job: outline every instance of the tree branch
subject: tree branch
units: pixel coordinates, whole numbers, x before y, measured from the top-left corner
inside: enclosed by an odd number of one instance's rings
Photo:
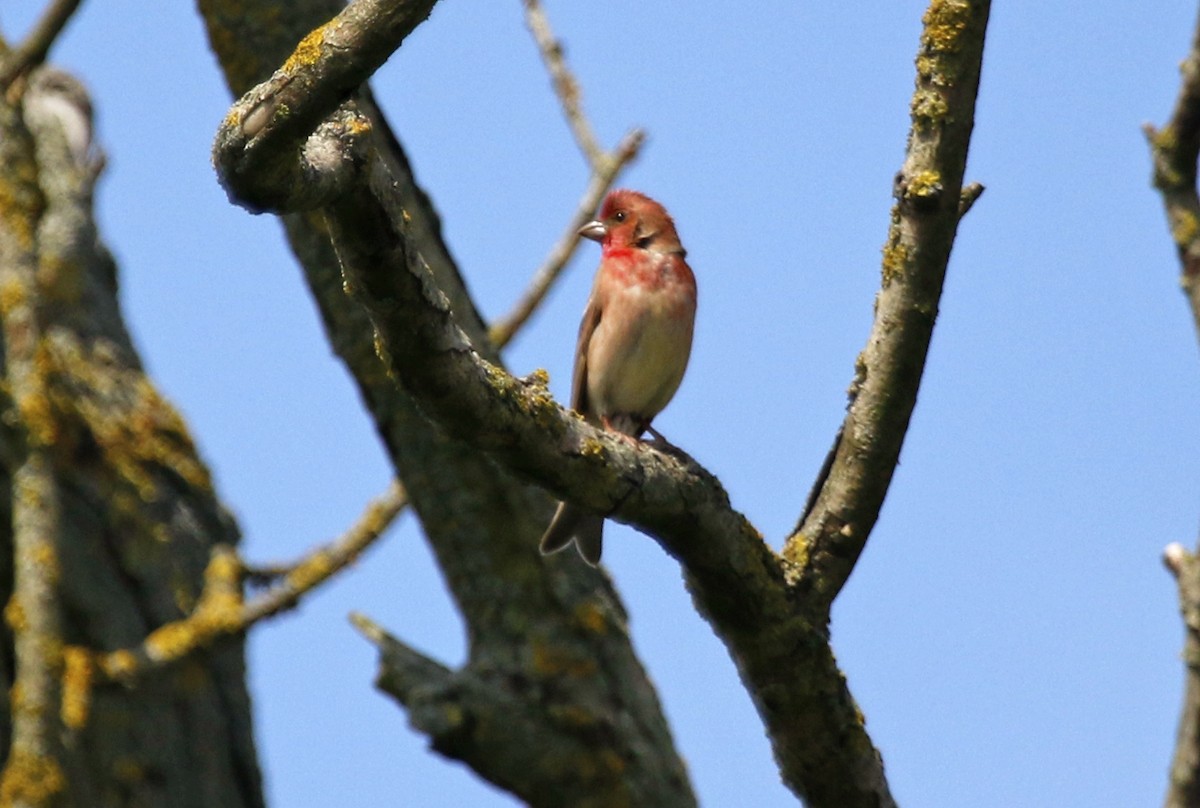
[[[1150,123],[1144,126],[1153,161],[1153,184],[1160,191],[1171,235],[1176,247],[1181,269],[1180,283],[1189,303],[1195,328],[1200,337],[1200,197],[1197,192],[1197,161],[1200,156],[1200,22],[1198,18],[1189,52],[1180,67],[1182,82],[1171,118],[1163,129],[1157,131]],[[1186,684],[1165,804],[1171,808],[1200,805],[1200,561],[1178,544],[1171,544],[1164,553],[1164,559],[1177,581],[1181,611],[1186,631],[1184,655]]]
[[[0,781],[0,803],[18,806],[63,805],[67,785],[62,760],[60,711],[63,658],[63,632],[58,600],[60,569],[59,540],[62,510],[51,452],[57,436],[45,373],[39,307],[37,233],[46,204],[39,186],[34,142],[23,121],[20,103],[9,103],[0,92],[0,176],[6,181],[5,204],[0,204],[0,305],[6,378],[23,430],[23,455],[19,460],[12,478],[12,530],[14,558],[14,597],[5,609],[5,619],[14,632],[16,670],[12,693],[12,744]]]
[[[218,163],[218,171],[231,197],[251,209],[300,210],[318,207],[337,189],[323,187],[319,193],[308,193],[281,179],[295,176],[297,154],[322,123],[357,92],[359,88],[417,26],[427,18],[436,0],[356,0],[330,21],[308,34],[274,75],[236,103],[219,130],[214,155]],[[362,125],[349,122],[343,128],[351,134],[362,134]],[[320,164],[310,173],[324,177]],[[278,198],[280,187],[287,188],[287,197]]]
[[[526,23],[538,46],[540,54],[552,80],[552,85],[561,105],[576,142],[589,164],[595,167],[602,163],[607,156],[601,148],[581,107],[579,84],[565,63],[563,46],[554,34],[539,0],[523,0],[525,11]]]
[[[80,4],[81,0],[53,0],[23,42],[0,58],[0,93],[4,92],[18,76],[25,74],[42,63],[57,38],[71,18]]]
[[[1200,20],[1198,20],[1190,50],[1180,67],[1182,80],[1180,90],[1170,121],[1159,131],[1147,123],[1143,128],[1149,142],[1153,163],[1153,184],[1161,193],[1168,223],[1181,265],[1181,286],[1188,299],[1197,333],[1200,337],[1200,198],[1197,194],[1197,160],[1200,153]]]
[[[946,270],[960,218],[978,193],[970,189],[964,197],[962,185],[972,127],[989,9],[989,0],[933,0],[926,12],[917,63],[916,86],[911,105],[912,120],[906,157],[895,183],[892,219],[883,253],[882,282],[875,304],[875,320],[866,346],[857,359],[847,415],[839,431],[828,473],[783,551],[786,559],[794,565],[794,578],[801,591],[813,592],[814,619],[827,619],[828,609],[848,578],[876,522],[893,475],[915,403],[935,321]]]
[[[634,447],[589,427],[554,404],[538,379],[519,381],[478,357],[427,269],[402,208],[390,197],[393,180],[383,163],[367,161],[362,181],[341,186],[349,189],[324,211],[350,290],[371,316],[386,365],[448,433],[489,452],[499,461],[591,509],[639,525],[682,562],[696,604],[728,646],[770,732],[786,782],[814,805],[891,805],[881,763],[826,642],[823,609],[803,608],[788,585],[780,562],[741,515],[731,510],[720,483],[702,469],[644,447]],[[940,243],[942,272],[958,215],[962,168],[941,153],[942,129],[962,138],[946,137],[965,158],[987,6],[936,1],[928,14],[920,70],[927,93],[915,114],[919,122],[894,225],[898,242],[916,253],[895,265],[887,280],[899,289],[929,283],[920,271],[936,261]],[[945,228],[943,209],[950,213],[948,239],[920,238],[925,228]],[[954,115],[938,110],[934,101],[947,98]],[[780,684],[780,671],[789,671],[789,684]],[[925,344],[933,313],[927,310]],[[839,573],[821,569],[818,579]],[[826,589],[836,593],[840,580]]]
[[[353,526],[337,539],[311,552],[285,569],[281,581],[248,601],[243,602],[241,587],[245,569],[237,555],[228,547],[216,547],[204,577],[204,588],[194,610],[186,617],[155,629],[137,648],[122,649],[102,654],[97,663],[97,668],[109,678],[127,683],[150,672],[174,663],[227,637],[241,635],[258,622],[295,606],[302,597],[357,560],[383,533],[407,504],[407,496],[400,483],[393,483],[386,493],[371,502]]]
[[[357,211],[343,210],[338,196],[323,211],[285,216],[289,239],[302,265],[335,351],[347,364],[411,498],[425,534],[468,627],[469,658],[456,675],[504,680],[510,697],[527,704],[526,715],[541,721],[540,748],[546,753],[576,737],[587,737],[592,757],[578,762],[583,773],[595,758],[620,760],[622,770],[603,769],[567,782],[544,766],[502,774],[486,768],[482,773],[527,800],[538,781],[554,780],[567,788],[556,804],[580,804],[589,800],[616,804],[695,805],[684,765],[676,753],[655,692],[631,647],[620,600],[601,571],[562,558],[542,559],[535,546],[552,506],[547,495],[522,483],[471,446],[450,437],[427,418],[427,411],[392,379],[377,355],[377,339],[364,310],[345,295],[346,284],[329,240],[327,221],[357,215]],[[488,361],[499,360],[443,239],[433,203],[419,186],[399,143],[364,87],[354,103],[370,123],[368,159],[389,176],[386,206],[401,220],[464,330]],[[272,69],[270,59],[291,50],[287,31],[322,22],[327,0],[300,0],[277,25],[254,25],[261,14],[278,14],[272,0],[245,0],[232,15],[227,4],[200,0],[212,43],[236,92],[243,92]],[[354,185],[366,172],[365,165],[347,162]],[[486,725],[467,713],[464,726],[481,732]],[[582,667],[558,664],[563,660],[583,660],[592,673],[582,676]]]

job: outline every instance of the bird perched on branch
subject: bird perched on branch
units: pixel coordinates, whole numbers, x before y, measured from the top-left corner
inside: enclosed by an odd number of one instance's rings
[[[681,383],[690,355],[697,298],[696,283],[671,217],[660,204],[637,191],[615,190],[607,195],[597,219],[582,227],[579,235],[600,242],[603,254],[578,333],[570,406],[589,421],[637,440],[651,427],[651,421],[669,402]],[[575,542],[582,557],[591,565],[599,563],[602,547],[603,516],[586,512],[568,502],[561,502],[540,543],[541,552],[549,555]]]

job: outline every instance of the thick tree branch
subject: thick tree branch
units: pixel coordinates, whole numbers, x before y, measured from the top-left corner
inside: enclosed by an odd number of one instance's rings
[[[541,559],[535,545],[552,506],[547,495],[522,484],[470,446],[453,439],[431,423],[416,401],[395,383],[377,357],[374,329],[364,311],[344,294],[345,282],[329,242],[327,220],[357,215],[356,210],[342,210],[340,196],[321,213],[287,215],[288,236],[310,283],[333,347],[352,372],[468,626],[469,662],[455,675],[486,678],[501,684],[541,722],[540,747],[545,753],[584,734],[594,756],[622,761],[621,772],[606,768],[564,784],[557,804],[611,803],[691,806],[695,802],[653,689],[630,648],[623,609],[603,573],[563,558]],[[437,213],[417,182],[399,144],[365,88],[355,98],[357,108],[370,122],[368,157],[392,178],[386,193],[388,209],[400,217],[465,332],[488,360],[498,361],[474,305],[441,237]],[[270,0],[245,0],[234,15],[226,4],[200,0],[211,40],[234,90],[244,92],[292,49],[287,30],[320,23],[337,10],[335,1],[299,0],[283,20]],[[503,774],[486,768],[482,773],[525,799],[556,774],[542,766]],[[344,166],[357,182],[364,167],[351,160]],[[467,714],[464,726],[482,731],[484,724]],[[593,758],[577,760],[579,772],[586,772]]]
[[[1197,160],[1200,153],[1200,20],[1198,20],[1190,50],[1180,67],[1182,80],[1180,90],[1170,121],[1161,131],[1148,124],[1144,126],[1153,159],[1153,184],[1161,193],[1171,235],[1176,247],[1181,266],[1181,284],[1190,305],[1198,336],[1200,336],[1200,198],[1197,193]]]
[[[482,359],[470,346],[478,343],[457,328],[453,312],[426,265],[404,209],[392,197],[393,180],[385,164],[369,159],[363,170],[367,181],[340,185],[351,188],[324,211],[351,292],[370,313],[386,365],[448,433],[490,452],[500,462],[591,508],[634,523],[653,535],[683,564],[698,607],[725,640],[770,731],[785,780],[814,805],[891,805],[878,754],[872,747],[824,636],[824,609],[806,607],[787,584],[782,566],[743,517],[732,511],[718,482],[702,470],[643,447],[632,447],[586,425],[553,404],[539,380],[517,381]],[[927,16],[927,38],[921,76],[954,101],[957,94],[974,94],[986,7],[936,2]],[[904,229],[921,229],[922,213],[947,199],[954,223],[958,215],[962,168],[942,167],[948,176],[934,180],[920,159],[928,156],[916,148],[911,180],[901,194],[896,226],[903,244],[937,251]],[[921,268],[933,260],[919,255],[892,268],[891,283],[915,285]],[[970,133],[959,118],[946,125],[929,97],[919,115],[930,130]]]
[[[848,578],[876,522],[894,472],[915,403],[935,321],[946,270],[960,217],[978,192],[963,196],[963,178],[972,128],[990,2],[986,0],[933,0],[926,13],[917,64],[916,87],[911,104],[912,122],[905,161],[896,178],[892,220],[883,254],[882,286],[876,300],[874,324],[866,346],[857,359],[848,412],[838,434],[827,475],[786,546],[784,555],[794,566],[797,586],[813,595],[814,618],[821,621]]]
[[[233,642],[186,666],[186,683],[167,678],[147,682],[134,693],[124,687],[94,688],[95,654],[131,644],[188,609],[197,593],[210,546],[237,541],[237,530],[217,502],[209,476],[180,418],[146,376],[124,328],[116,298],[116,266],[97,234],[92,215],[93,189],[102,162],[91,140],[90,103],[78,81],[45,65],[11,89],[20,99],[27,135],[0,135],[0,153],[27,150],[18,165],[0,160],[1,240],[12,235],[37,265],[24,285],[0,281],[0,313],[4,318],[6,391],[28,386],[11,384],[24,371],[10,347],[26,352],[28,339],[35,338],[34,368],[41,396],[18,395],[3,419],[0,488],[11,484],[24,505],[34,504],[21,480],[24,444],[43,452],[55,483],[56,512],[51,545],[36,550],[36,571],[52,589],[61,630],[27,658],[39,657],[57,695],[22,704],[25,682],[12,683],[9,635],[0,640],[4,686],[12,687],[14,712],[0,706],[0,737],[27,719],[27,706],[43,701],[46,727],[62,750],[56,768],[14,750],[9,757],[2,796],[20,804],[44,803],[57,788],[65,805],[100,805],[111,795],[118,770],[156,773],[154,777],[121,778],[122,800],[137,804],[259,806],[263,801],[250,727],[240,643]],[[33,609],[7,597],[11,570],[0,575],[0,592],[16,636],[27,630]],[[33,313],[36,330],[26,329],[8,317],[24,308]],[[0,516],[0,528],[13,522],[10,511]],[[0,544],[14,536],[0,529]],[[0,257],[4,271],[17,265]]]
[[[297,153],[339,106],[346,102],[430,12],[436,0],[356,0],[326,24],[307,34],[278,72],[234,105],[218,133],[215,154],[220,175],[232,197],[252,209],[312,209],[336,189],[322,187],[318,193],[306,192],[293,183],[284,183],[288,196],[279,199],[280,178],[292,176]],[[310,170],[304,172],[307,180],[326,177],[324,159],[309,160]],[[337,128],[355,135],[362,130],[350,120]]]

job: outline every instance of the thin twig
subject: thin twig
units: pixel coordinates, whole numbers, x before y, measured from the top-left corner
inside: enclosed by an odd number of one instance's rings
[[[581,107],[579,84],[566,65],[561,43],[554,34],[539,0],[523,0],[527,25],[535,40],[570,128],[591,169],[588,185],[565,231],[551,250],[544,263],[534,274],[524,293],[509,313],[490,328],[489,335],[496,348],[504,347],[539,306],[573,255],[580,241],[578,231],[592,216],[603,198],[623,169],[636,158],[645,140],[645,132],[638,127],[627,133],[611,154],[602,150]]]
[[[59,35],[80,4],[82,0],[53,0],[25,39],[6,55],[0,70],[0,90],[6,89],[14,79],[42,63]]]
[[[539,0],[523,0],[527,25],[537,44],[544,63],[551,76],[552,83],[577,144],[593,169],[603,162],[605,155],[581,107],[579,84],[566,65],[561,43],[555,36]]]
[[[337,539],[309,553],[286,569],[280,582],[248,601],[241,600],[241,585],[245,570],[235,553],[228,547],[216,548],[205,574],[204,588],[196,608],[187,617],[155,629],[137,648],[120,650],[100,655],[96,667],[111,680],[127,681],[180,659],[225,637],[243,633],[256,623],[295,606],[303,596],[351,564],[377,540],[408,504],[407,494],[400,483],[394,481],[385,493],[370,503],[352,527]]]
[[[579,230],[593,215],[600,202],[622,169],[636,157],[645,139],[644,131],[636,128],[624,137],[612,155],[604,155],[591,176],[588,186],[563,234],[551,250],[544,263],[535,273],[526,291],[509,313],[490,328],[489,334],[494,345],[499,348],[505,346],[525,323],[540,304],[569,261],[580,241]]]

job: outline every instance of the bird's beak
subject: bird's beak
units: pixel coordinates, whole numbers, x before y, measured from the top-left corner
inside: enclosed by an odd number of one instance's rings
[[[607,227],[600,221],[594,220],[589,222],[579,229],[578,234],[582,237],[599,242],[603,241],[607,233]]]

